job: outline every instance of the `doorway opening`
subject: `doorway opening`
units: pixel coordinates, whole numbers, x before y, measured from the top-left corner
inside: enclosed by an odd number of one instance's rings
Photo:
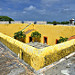
[[[44,37],[44,43],[48,44],[46,43],[48,43],[47,40],[48,40],[47,37]]]
[[[22,53],[22,61],[23,59],[23,51]]]
[[[29,42],[32,42],[32,37],[29,37]]]

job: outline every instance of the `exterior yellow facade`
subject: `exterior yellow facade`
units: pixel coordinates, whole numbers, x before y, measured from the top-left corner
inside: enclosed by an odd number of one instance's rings
[[[48,38],[48,45],[52,45],[56,44],[56,39],[59,39],[60,37],[60,36],[69,38],[70,37],[74,35],[75,35],[75,26],[70,26],[56,25],[34,25],[34,29],[37,30],[40,34],[41,32],[41,43],[44,43],[44,36]]]
[[[28,24],[0,24],[0,32],[1,32],[11,37],[13,37],[15,32],[21,31],[21,30],[25,28]]]
[[[37,24],[31,24],[31,25],[29,25],[27,28],[25,28],[28,24],[0,24],[0,32],[1,32],[7,35],[13,37],[15,32],[18,32],[18,31],[23,30],[24,32],[28,32],[26,33],[26,39],[25,39],[25,43],[29,43],[29,38],[31,35],[32,32],[37,31],[41,34],[41,43],[44,43],[44,37],[47,37],[47,43],[48,45],[53,45],[56,44],[56,39],[59,39],[61,35],[62,37],[67,37],[68,38],[74,35],[75,35],[75,26],[63,26],[63,25],[37,25]],[[25,28],[25,29],[24,28]],[[23,29],[24,29],[24,30]]]

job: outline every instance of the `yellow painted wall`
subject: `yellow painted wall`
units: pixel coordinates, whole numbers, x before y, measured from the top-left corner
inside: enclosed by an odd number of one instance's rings
[[[60,37],[60,36],[69,38],[70,37],[74,35],[75,35],[75,26],[69,26],[55,25],[34,25],[34,29],[38,31],[40,34],[41,32],[41,42],[44,43],[44,36],[47,37],[48,37],[48,45],[52,45],[56,44],[56,39],[59,39]]]
[[[4,44],[14,52],[18,55],[19,53],[21,59],[22,57],[22,53],[23,51],[23,55],[24,59],[23,60],[30,65],[36,70],[38,70],[40,67],[40,65],[41,67],[43,63],[41,63],[42,61],[40,58],[42,57],[39,57],[38,52],[39,51],[35,48],[26,44],[12,38],[8,36],[1,33],[0,34],[0,41]],[[36,60],[35,61],[35,59],[36,59]],[[39,63],[39,64],[38,65],[38,63]]]
[[[34,24],[29,25],[25,30],[24,28],[23,32],[27,32],[29,30],[32,30],[31,32],[27,33],[26,36],[25,43],[29,43],[29,37],[32,35],[30,34],[36,30],[34,30],[31,29],[34,29]]]
[[[34,29],[34,24],[29,25],[26,29],[22,30],[25,32],[29,30]]]
[[[8,35],[8,36],[13,37],[15,32],[21,31],[22,29],[24,29],[28,24],[0,24],[0,32],[4,33],[5,34]],[[29,37],[31,36],[31,34],[33,31],[32,31],[26,35],[26,38],[25,38],[25,43],[29,43]],[[32,24],[26,28],[25,30],[23,30],[25,32],[29,30],[34,29],[34,24]],[[35,31],[35,30],[34,31]]]
[[[35,30],[31,31],[30,33],[26,34],[26,43],[29,43],[29,37],[31,37],[32,32],[35,32]]]
[[[6,24],[4,25],[4,24],[0,24],[0,32],[2,32],[2,33],[0,33],[0,41],[3,42],[6,46],[9,47],[12,51],[15,52],[17,55],[20,54],[20,58],[22,58],[22,51],[24,55],[23,56],[24,57],[24,61],[27,62],[28,64],[31,65],[35,70],[37,70],[58,60],[61,59],[63,57],[75,51],[75,46],[74,45],[75,45],[75,40],[67,41],[68,42],[60,43],[60,44],[56,44],[56,45],[54,45],[56,43],[56,39],[59,39],[60,36],[69,38],[71,36],[75,35],[75,26],[59,26],[59,25],[56,25],[54,26],[54,25],[34,25],[33,24],[29,26],[29,27],[24,30],[25,33],[27,30],[35,29],[26,35],[26,43],[29,43],[29,36],[31,36],[31,33],[35,31],[38,31],[39,33],[41,33],[41,41],[43,43],[44,42],[44,39],[43,38],[45,36],[45,37],[48,37],[48,43],[49,45],[53,45],[53,46],[50,46],[42,49],[37,49],[26,44],[23,43],[18,41],[18,40],[15,40],[15,39],[11,38],[13,36],[14,33],[21,30],[27,26],[27,24]],[[6,34],[5,36],[4,34]],[[7,36],[8,34],[9,36]],[[9,36],[11,36],[10,38]],[[4,33],[4,34],[1,34]]]
[[[45,61],[44,66],[46,66],[53,63],[54,62],[55,62],[64,57],[68,55],[73,52],[75,52],[75,39],[72,40],[58,44],[51,46],[41,49],[42,52],[40,56],[43,56],[44,60]]]
[[[75,39],[69,41],[59,44],[51,46],[41,49],[37,49],[33,47],[21,42],[10,37],[1,33],[0,34],[0,41],[3,43],[14,52],[18,55],[19,54],[20,54],[20,58],[22,58],[22,51],[24,55],[23,54],[24,59],[23,60],[33,67],[35,70],[38,70],[56,61],[69,54],[75,51]]]
[[[23,31],[25,32],[29,30],[34,29],[34,31],[39,31],[37,32],[41,33],[41,43],[44,43],[44,36],[47,37],[48,37],[48,45],[52,45],[56,44],[56,39],[59,39],[60,37],[60,36],[69,38],[70,37],[74,35],[75,35],[75,26],[69,26],[55,25],[42,25],[32,24],[24,30]],[[28,24],[0,24],[0,32],[1,32],[12,37],[14,36],[14,33],[19,31],[25,28]],[[31,36],[31,32],[27,34],[26,37],[26,43],[29,43],[29,36]],[[32,32],[33,32],[33,31],[32,30]]]
[[[25,28],[28,24],[0,24],[0,32],[1,32],[11,37],[13,37],[15,32],[17,32]]]

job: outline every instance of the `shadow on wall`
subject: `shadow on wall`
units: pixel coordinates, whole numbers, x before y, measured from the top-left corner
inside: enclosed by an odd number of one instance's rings
[[[23,59],[23,51],[21,55],[22,57],[22,61]]]

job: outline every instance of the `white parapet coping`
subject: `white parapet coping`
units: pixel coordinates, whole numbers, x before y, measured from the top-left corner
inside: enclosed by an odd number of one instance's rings
[[[0,24],[9,24],[9,21],[0,21]]]

